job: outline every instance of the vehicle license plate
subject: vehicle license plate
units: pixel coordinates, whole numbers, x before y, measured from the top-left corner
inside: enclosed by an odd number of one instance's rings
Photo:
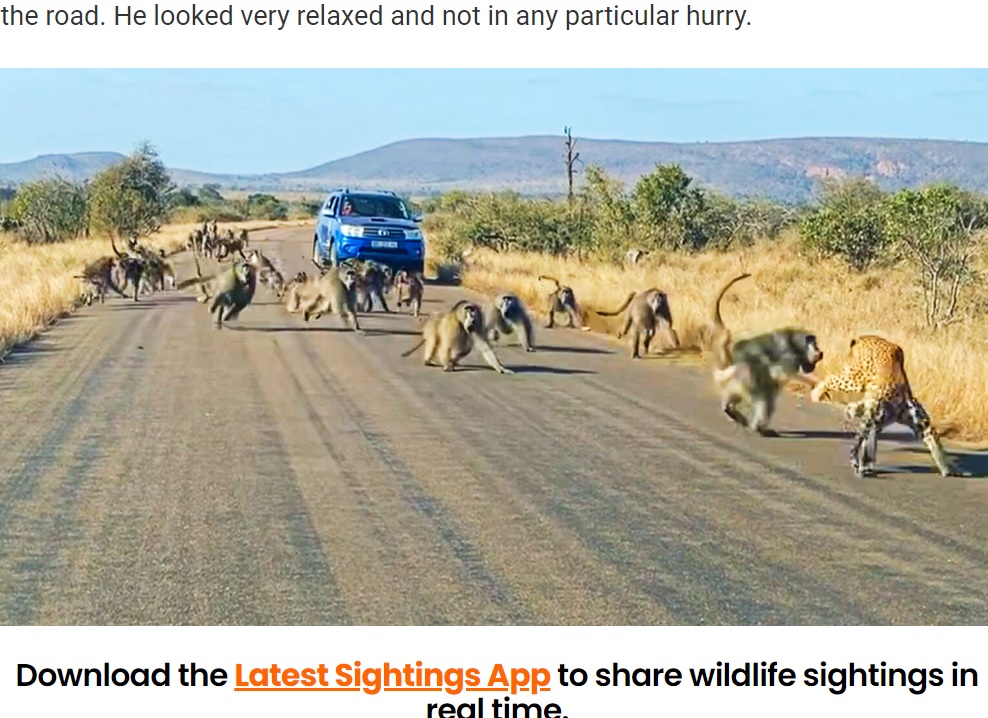
[[[372,248],[383,248],[394,249],[398,247],[398,243],[395,241],[372,241],[371,244]]]

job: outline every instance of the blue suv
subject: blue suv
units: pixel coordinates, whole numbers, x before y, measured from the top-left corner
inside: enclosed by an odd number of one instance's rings
[[[420,273],[424,271],[425,242],[419,223],[422,217],[413,215],[405,202],[392,192],[352,192],[346,188],[329,193],[319,213],[313,243],[313,260],[320,265],[336,265],[347,259],[362,259],[371,260],[398,270],[406,269]]]

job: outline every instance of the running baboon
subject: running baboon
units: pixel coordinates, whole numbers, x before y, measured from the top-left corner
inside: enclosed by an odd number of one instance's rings
[[[775,410],[777,398],[785,384],[794,379],[814,387],[819,381],[810,375],[823,357],[816,336],[801,329],[785,328],[731,343],[717,350],[718,360],[713,373],[715,382],[721,390],[723,411],[731,420],[764,436],[777,436],[776,432],[767,427]],[[738,408],[745,401],[751,405],[751,419],[747,418]]]
[[[294,299],[306,322],[320,318],[323,313],[334,313],[340,316],[345,326],[348,319],[355,333],[363,333],[357,317],[353,289],[357,280],[355,270],[348,267],[332,267],[320,277],[293,287]]]
[[[207,280],[208,288],[203,288],[207,298],[199,300],[203,302],[212,299],[209,310],[214,317],[215,327],[220,329],[224,322],[237,318],[243,309],[250,305],[256,290],[257,278],[257,266],[249,261],[235,259],[230,266],[211,280]]]
[[[515,334],[526,352],[534,352],[532,325],[525,307],[516,295],[508,293],[500,293],[494,297],[493,301],[487,305],[484,317],[484,322],[488,340],[494,342],[498,340],[501,334]]]
[[[540,275],[539,280],[551,281],[555,284],[555,288],[547,297],[547,303],[548,323],[545,328],[553,328],[555,324],[555,313],[564,313],[568,315],[568,328],[580,328],[586,331],[590,328],[583,325],[580,308],[576,301],[574,292],[571,287],[560,284],[558,280],[549,276]]]
[[[156,254],[138,247],[142,255],[144,262],[143,290],[147,293],[157,290],[162,291],[166,290],[166,285],[175,286],[175,274],[173,269],[166,259],[166,252],[162,249]]]
[[[132,284],[134,288],[134,301],[138,301],[145,264],[142,258],[121,252],[116,247],[113,238],[111,236],[111,247],[118,258],[113,267],[113,281],[124,293],[128,284]]]
[[[361,311],[370,313],[373,309],[375,297],[386,313],[391,313],[384,297],[384,293],[386,281],[384,273],[380,267],[372,263],[366,263],[356,270],[356,282],[354,287],[355,301],[357,308]]]
[[[115,282],[113,274],[116,261],[113,257],[103,257],[86,265],[80,274],[73,276],[83,281],[85,286],[84,299],[87,306],[91,305],[95,297],[99,298],[100,304],[105,303],[105,297],[107,289],[111,289],[124,298],[126,295]]]
[[[430,317],[422,327],[422,339],[413,347],[402,354],[403,358],[409,356],[424,344],[424,365],[429,366],[436,362],[447,372],[453,372],[458,361],[466,357],[475,346],[483,358],[491,368],[502,374],[514,374],[512,370],[505,368],[500,362],[485,337],[485,329],[481,307],[465,300],[458,302],[448,311]]]
[[[253,249],[249,255],[253,260],[258,268],[258,281],[265,286],[279,299],[283,298],[286,288],[286,284],[283,273],[272,260],[256,249]]]
[[[616,336],[621,339],[627,333],[630,337],[631,358],[640,359],[639,343],[644,335],[644,349],[647,356],[657,328],[661,326],[666,328],[675,346],[679,346],[678,335],[675,331],[666,293],[656,288],[652,288],[641,292],[631,292],[621,307],[612,312],[597,312],[602,316],[616,316],[627,310],[622,328]]]
[[[399,310],[404,302],[410,306],[412,315],[417,317],[420,312],[424,287],[424,283],[420,274],[403,269],[395,274],[393,284],[395,290],[397,305]]]

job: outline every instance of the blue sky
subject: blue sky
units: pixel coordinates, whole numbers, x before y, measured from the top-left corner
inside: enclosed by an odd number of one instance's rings
[[[6,70],[0,70],[4,107],[0,112],[0,162],[20,161],[45,153],[88,151],[129,151],[143,139],[151,140],[169,166],[207,171],[248,173],[298,170],[400,140],[422,137],[477,137],[560,134],[567,123],[578,137],[651,141],[717,141],[809,136],[899,137],[988,141],[988,71],[982,70],[136,70]]]

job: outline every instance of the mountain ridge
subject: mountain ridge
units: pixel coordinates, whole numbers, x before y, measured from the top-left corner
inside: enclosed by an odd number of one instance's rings
[[[975,191],[988,191],[988,143],[948,140],[847,137],[802,137],[757,140],[679,143],[610,139],[576,138],[582,164],[600,164],[609,175],[629,185],[660,163],[678,163],[700,185],[735,196],[759,196],[781,201],[808,201],[824,177],[867,176],[889,190],[947,181]],[[523,194],[559,196],[565,193],[566,183],[561,136],[531,135],[524,136],[452,139],[437,137],[401,140],[294,171],[271,173],[216,173],[168,167],[178,186],[216,184],[227,190],[324,192],[335,187],[390,189],[401,193],[428,194],[459,189],[470,191],[514,190]],[[113,152],[80,152],[42,155],[22,162],[0,163],[0,186],[21,184],[56,174],[74,181],[85,180],[124,156]]]

